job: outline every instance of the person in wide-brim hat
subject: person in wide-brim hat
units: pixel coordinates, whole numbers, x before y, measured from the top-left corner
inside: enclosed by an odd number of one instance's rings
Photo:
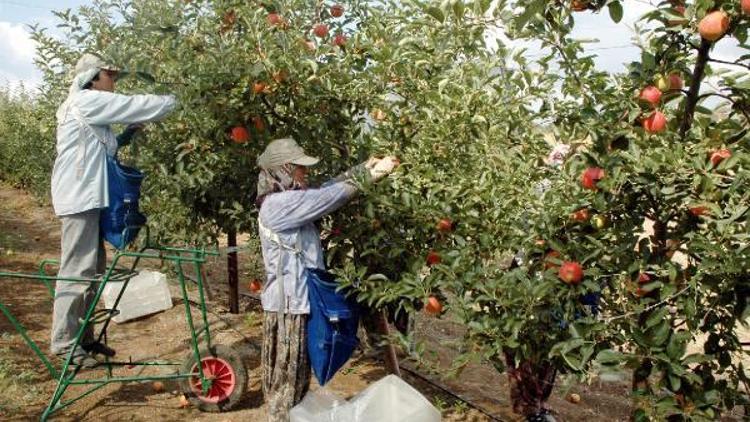
[[[355,180],[360,177],[377,180],[389,174],[396,168],[398,161],[395,157],[373,158],[318,188],[308,188],[307,169],[318,163],[319,159],[308,155],[291,137],[272,141],[257,161],[260,168],[257,192],[257,202],[259,206],[259,234],[266,273],[266,281],[261,297],[263,309],[262,386],[265,399],[268,405],[268,422],[288,422],[290,409],[302,400],[310,385],[311,368],[307,350],[307,319],[310,309],[305,273],[306,268],[325,269],[319,231],[314,223],[345,204],[358,190]]]

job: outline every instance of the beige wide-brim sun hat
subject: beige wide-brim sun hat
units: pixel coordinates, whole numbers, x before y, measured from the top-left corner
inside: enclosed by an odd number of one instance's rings
[[[268,145],[263,153],[257,158],[257,163],[260,168],[266,169],[279,167],[289,163],[307,167],[316,165],[320,160],[318,158],[307,155],[294,139],[290,138],[275,139]]]

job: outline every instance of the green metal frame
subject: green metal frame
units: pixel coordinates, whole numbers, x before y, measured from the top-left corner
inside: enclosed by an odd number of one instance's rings
[[[180,366],[181,362],[148,361],[138,362],[129,361],[123,362],[111,361],[108,357],[101,365],[107,369],[104,377],[92,379],[77,379],[80,367],[71,364],[73,353],[79,345],[86,327],[91,324],[103,323],[98,335],[98,340],[106,344],[107,338],[106,334],[110,321],[117,313],[116,309],[132,277],[139,273],[135,270],[141,259],[153,259],[173,262],[177,273],[183,301],[185,306],[185,314],[191,336],[192,351],[196,362],[201,362],[199,345],[202,340],[210,350],[211,342],[201,267],[207,256],[218,256],[217,252],[198,249],[167,247],[151,244],[148,227],[144,227],[147,236],[143,246],[135,251],[117,250],[109,267],[101,278],[60,278],[47,272],[48,266],[59,265],[56,260],[45,260],[40,263],[38,274],[29,274],[0,271],[0,278],[28,279],[42,281],[54,299],[53,282],[73,282],[98,284],[95,297],[83,320],[75,338],[75,344],[59,370],[41,350],[35,341],[30,338],[25,328],[12,314],[0,297],[0,310],[46,367],[52,378],[58,379],[58,384],[40,420],[45,421],[54,413],[67,407],[97,390],[111,383],[144,382],[162,380],[178,380],[199,375],[204,395],[211,387],[212,380],[204,377],[202,365],[197,365],[198,373],[193,373],[166,375],[119,377],[113,376],[113,368],[125,366]],[[203,327],[196,329],[186,286],[186,279],[183,269],[183,264],[192,264],[195,270],[199,296],[198,304],[201,312]],[[123,282],[123,286],[111,310],[96,311],[96,306],[108,282]],[[63,396],[70,385],[89,385],[93,387],[70,399],[63,401]],[[121,268],[117,266],[121,259],[127,257],[135,258],[131,266]]]

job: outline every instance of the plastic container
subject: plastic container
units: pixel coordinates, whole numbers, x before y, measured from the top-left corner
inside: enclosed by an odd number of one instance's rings
[[[118,306],[119,314],[112,319],[116,322],[121,323],[172,308],[172,301],[165,274],[147,270],[141,272],[130,280],[128,285]],[[125,282],[108,282],[103,291],[103,297],[106,308],[111,309]]]
[[[423,395],[400,378],[394,375],[389,375],[376,382],[347,402],[326,389],[320,389],[309,393],[301,403],[291,410],[290,417],[291,422],[441,422],[441,414]]]

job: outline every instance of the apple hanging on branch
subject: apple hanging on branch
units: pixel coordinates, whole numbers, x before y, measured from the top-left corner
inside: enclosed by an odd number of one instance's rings
[[[605,178],[606,174],[604,169],[597,167],[589,167],[582,173],[581,178],[581,184],[585,189],[592,190],[598,190],[597,183],[601,180]]]
[[[313,29],[313,31],[314,35],[320,38],[323,38],[327,36],[329,32],[329,29],[327,25],[322,23],[320,24],[316,24]]]
[[[249,141],[250,137],[249,133],[245,127],[237,126],[232,128],[230,136],[232,141],[237,144],[243,144]]]
[[[651,134],[663,132],[666,128],[667,122],[666,118],[664,114],[657,110],[653,112],[650,116],[643,120],[643,127],[647,133],[651,133]]]
[[[639,96],[639,99],[649,104],[652,108],[656,108],[659,104],[662,96],[662,91],[658,88],[654,86],[650,85],[642,89]]]
[[[583,269],[581,265],[577,262],[565,261],[561,266],[558,272],[558,276],[565,284],[572,285],[579,285],[583,277]]]
[[[698,29],[702,38],[712,42],[716,41],[725,35],[730,25],[730,19],[726,12],[720,10],[708,13],[699,23]]]

